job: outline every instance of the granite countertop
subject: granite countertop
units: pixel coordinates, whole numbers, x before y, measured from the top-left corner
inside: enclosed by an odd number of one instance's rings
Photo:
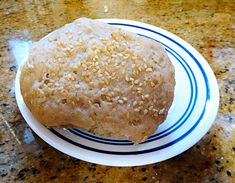
[[[235,182],[235,74],[235,0],[212,1],[193,1],[169,0],[165,1],[141,0],[109,0],[97,1],[91,0],[69,1],[57,0],[51,1],[1,0],[0,5],[0,74],[0,159],[0,182],[101,182],[158,182],[162,183],[169,182]],[[18,63],[29,46],[31,42],[39,39],[55,29],[80,17],[101,18],[118,18],[136,20],[155,25],[176,34],[194,46],[206,59],[215,73],[220,89],[220,105],[217,117],[212,127],[202,140],[185,152],[171,159],[151,165],[125,168],[102,166],[82,161],[68,156],[51,147],[37,136],[29,127],[22,117],[17,106],[14,94],[14,80]]]

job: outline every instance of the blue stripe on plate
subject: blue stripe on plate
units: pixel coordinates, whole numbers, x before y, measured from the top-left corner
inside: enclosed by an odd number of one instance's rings
[[[208,82],[208,79],[203,68],[196,58],[184,47],[180,44],[171,38],[170,38],[167,36],[157,32],[150,29],[149,29],[134,25],[117,23],[109,23],[112,25],[118,25],[134,27],[145,30],[149,31],[162,36],[173,42],[183,49],[186,53],[188,53],[198,66],[203,76],[206,87],[206,97],[205,104],[203,108],[203,110],[199,118],[193,126],[184,134],[178,138],[169,143],[165,144],[161,146],[146,150],[141,151],[121,152],[109,151],[97,149],[83,145],[73,141],[72,140],[65,137],[53,129],[50,129],[54,134],[70,143],[82,148],[96,152],[109,154],[120,155],[127,155],[140,154],[152,152],[160,150],[168,147],[178,142],[184,138],[194,130],[199,123],[202,118],[203,118],[205,111],[207,102],[210,98],[210,90]]]
[[[92,151],[98,153],[108,154],[115,155],[136,155],[149,153],[161,150],[171,146],[175,144],[183,139],[194,130],[194,129],[199,123],[204,115],[206,107],[206,104],[203,109],[203,111],[201,115],[197,121],[194,125],[194,126],[190,128],[187,132],[178,138],[172,141],[171,142],[158,147],[152,148],[147,150],[137,151],[122,152],[112,151],[103,150],[99,149],[94,149],[96,148],[86,146],[73,141],[64,136],[53,129],[50,129],[51,132],[55,134],[55,135],[68,142],[69,143],[70,143],[81,148]]]

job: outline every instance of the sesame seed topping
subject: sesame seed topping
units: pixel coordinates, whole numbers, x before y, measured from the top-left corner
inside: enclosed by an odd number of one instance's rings
[[[125,102],[123,100],[119,99],[118,102],[119,104],[123,104]]]
[[[126,97],[122,97],[123,101],[127,102],[127,98]]]
[[[139,83],[139,87],[142,87],[143,85],[143,83]]]
[[[75,88],[79,89],[80,88],[82,87],[78,84],[75,84]]]
[[[146,93],[145,98],[149,98],[149,96],[151,95],[147,94]]]
[[[136,101],[134,101],[133,104],[134,108],[136,106],[138,102]]]
[[[134,81],[134,78],[131,78],[128,80],[133,81]]]
[[[135,60],[138,58],[135,56],[133,56],[132,59]]]
[[[128,83],[129,81],[129,80],[127,76],[125,76],[125,79]]]
[[[152,109],[153,112],[158,112],[158,110],[156,109]]]
[[[159,114],[163,114],[163,113],[165,109],[164,108],[160,110],[159,113]]]
[[[68,37],[70,41],[71,40],[73,39],[73,35],[71,35]]]
[[[139,82],[139,80],[135,80],[134,83],[135,84],[137,85]]]
[[[147,68],[146,71],[148,72],[152,72],[154,70],[151,68]]]
[[[140,109],[139,108],[135,108],[134,111],[136,112],[140,112]]]
[[[145,116],[148,112],[148,110],[146,109],[144,109],[144,114]]]
[[[128,120],[130,117],[130,113],[128,111],[127,114],[126,113]]]
[[[155,83],[154,82],[150,82],[151,87],[155,87]]]
[[[150,112],[153,108],[153,106],[151,106],[147,109],[149,109]]]

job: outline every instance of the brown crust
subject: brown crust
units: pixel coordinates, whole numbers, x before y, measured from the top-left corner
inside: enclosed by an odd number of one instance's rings
[[[22,95],[27,106],[36,118],[43,124],[49,127],[54,126],[73,126],[82,128],[91,131],[96,134],[107,136],[126,138],[138,143],[144,140],[155,131],[159,124],[163,122],[173,101],[175,81],[174,76],[174,68],[162,46],[154,41],[123,30],[118,28],[114,28],[104,23],[98,21],[82,18],[59,29],[40,41],[34,43],[30,51],[29,57],[21,72],[20,82]]]

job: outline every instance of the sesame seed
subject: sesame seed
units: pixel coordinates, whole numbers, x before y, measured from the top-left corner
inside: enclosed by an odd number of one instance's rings
[[[138,58],[135,56],[133,56],[132,59],[135,60]]]
[[[160,110],[159,113],[159,114],[163,114],[163,113],[165,109],[164,108]]]
[[[130,113],[128,111],[127,113],[127,117],[129,120],[130,116]]]
[[[111,98],[108,96],[106,96],[106,99],[109,101],[111,101]]]
[[[133,81],[134,81],[134,78],[131,78],[128,80]]]
[[[151,68],[147,68],[146,71],[148,72],[152,72],[154,70]]]
[[[147,69],[147,64],[144,64],[144,69]]]
[[[133,104],[134,108],[137,104],[137,101],[134,101]]]
[[[134,86],[132,85],[130,85],[129,87],[130,91]]]
[[[83,33],[80,31],[76,33],[79,35]]]
[[[99,39],[102,41],[106,41],[106,38],[102,37]]]
[[[71,40],[73,39],[73,35],[71,35],[68,37],[70,41]]]
[[[155,87],[155,83],[153,82],[150,83],[151,87]]]
[[[153,112],[158,112],[158,110],[156,109],[152,109]]]
[[[109,84],[108,80],[105,80],[105,84],[108,85]]]
[[[144,109],[144,114],[145,116],[148,112],[148,110],[146,109]]]
[[[104,92],[107,90],[104,88],[102,88],[101,91]]]
[[[114,88],[114,91],[119,92],[120,92],[120,89],[118,88]]]
[[[129,80],[127,76],[125,76],[125,79],[128,83],[129,81]]]
[[[121,53],[116,54],[121,57],[123,57],[123,54]]]
[[[158,116],[158,113],[156,113],[152,114],[156,117]]]
[[[119,104],[123,104],[125,102],[123,100],[119,99],[118,102]]]
[[[134,110],[135,112],[139,112],[141,111],[137,108],[135,108]]]
[[[109,74],[106,70],[104,74],[107,76],[111,75]]]
[[[126,97],[122,97],[123,101],[127,102],[127,98]]]
[[[149,109],[150,112],[153,108],[153,106],[151,106],[147,109]]]
[[[134,83],[135,84],[137,85],[139,82],[139,80],[135,80]]]
[[[80,88],[82,87],[78,84],[75,84],[75,88],[79,89]]]

